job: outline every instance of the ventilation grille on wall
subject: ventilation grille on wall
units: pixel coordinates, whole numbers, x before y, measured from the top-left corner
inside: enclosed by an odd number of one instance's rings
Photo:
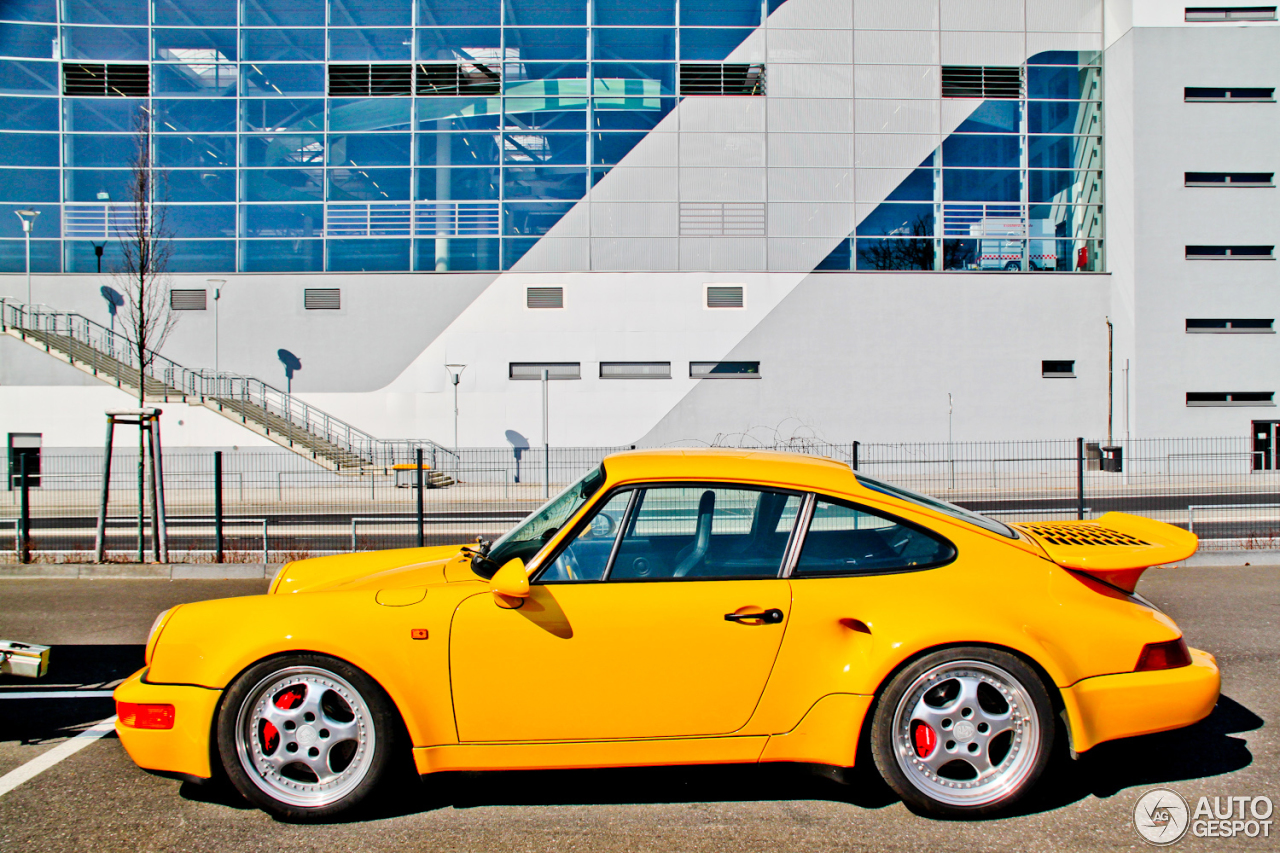
[[[680,202],[680,235],[685,236],[761,237],[766,235],[766,205],[762,202]]]
[[[706,63],[680,63],[680,95],[691,95],[763,96],[765,92],[765,66],[757,64]]]
[[[1045,378],[1075,378],[1075,360],[1042,360],[1042,376]]]
[[[304,310],[336,310],[341,308],[341,290],[337,288],[306,288],[304,292]]]
[[[1193,334],[1274,334],[1274,319],[1254,318],[1188,318],[1185,322],[1186,333]]]
[[[413,95],[412,76],[412,66],[408,64],[380,64],[376,65],[329,65],[329,95],[335,97],[408,96]]]
[[[149,93],[149,66],[144,64],[83,64],[67,63],[63,65],[64,83],[64,95],[83,97],[147,97]]]
[[[1185,22],[1224,22],[1247,21],[1275,21],[1277,7],[1253,7],[1185,7]]]
[[[707,285],[706,290],[706,307],[711,308],[744,308],[744,287],[740,285]]]
[[[1186,392],[1186,407],[1229,407],[1274,406],[1274,392]]]
[[[1211,246],[1201,245],[1199,246],[1185,246],[1186,259],[1274,259],[1274,246]]]
[[[544,369],[548,371],[550,380],[576,380],[581,378],[581,363],[509,363],[509,378],[513,380],[540,380]]]
[[[671,362],[600,362],[600,378],[605,379],[671,379]]]
[[[1184,87],[1184,100],[1188,102],[1209,102],[1224,101],[1265,102],[1274,101],[1275,88],[1245,87]]]
[[[526,292],[526,307],[532,309],[559,309],[564,307],[564,288],[559,286],[549,287],[527,287]]]
[[[1243,187],[1274,187],[1274,173],[1230,173],[1208,172],[1184,172],[1185,185],[1189,187],[1211,187],[1220,186]]]
[[[955,98],[1016,99],[1022,96],[1022,71],[1020,67],[966,66],[942,66],[942,98]]]
[[[205,289],[175,289],[170,291],[170,309],[177,311],[205,311],[207,306]]]
[[[416,94],[421,96],[496,95],[501,92],[501,75],[499,67],[472,63],[419,63],[416,67]]]

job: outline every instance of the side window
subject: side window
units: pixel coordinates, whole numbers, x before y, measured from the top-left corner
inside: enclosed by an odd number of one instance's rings
[[[776,577],[802,500],[800,496],[766,490],[711,486],[699,486],[645,489],[639,496],[608,579],[612,580],[642,580]]]
[[[564,549],[539,577],[539,582],[597,581],[603,579],[608,560],[619,532],[632,491],[622,491],[610,498],[590,520],[573,541]]]
[[[955,548],[941,537],[851,504],[821,498],[816,501],[813,514],[793,576],[835,575],[884,572],[937,565],[950,561],[956,554]]]

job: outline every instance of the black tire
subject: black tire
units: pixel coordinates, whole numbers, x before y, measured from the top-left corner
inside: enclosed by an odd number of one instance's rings
[[[986,817],[1009,809],[1032,789],[1048,765],[1053,752],[1056,718],[1047,688],[1038,673],[1023,660],[1007,652],[985,647],[955,647],[927,654],[898,673],[879,695],[869,737],[873,760],[884,781],[916,812],[953,819]]]
[[[395,755],[402,724],[391,700],[376,682],[359,669],[337,658],[316,654],[291,654],[258,662],[239,676],[225,693],[216,721],[216,739],[219,758],[230,783],[245,799],[278,818],[295,822],[323,821],[348,814],[361,805],[386,777]]]

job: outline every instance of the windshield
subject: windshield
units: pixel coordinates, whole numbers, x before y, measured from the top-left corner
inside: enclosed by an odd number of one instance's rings
[[[869,488],[945,514],[1003,536],[1014,539],[1018,538],[1017,533],[1003,523],[970,511],[950,503],[882,482],[855,472],[855,476],[861,484]]]
[[[491,577],[503,564],[518,557],[527,563],[560,528],[605,482],[605,472],[602,464],[554,497],[494,543],[487,555],[475,554],[472,565],[474,571],[484,577]]]

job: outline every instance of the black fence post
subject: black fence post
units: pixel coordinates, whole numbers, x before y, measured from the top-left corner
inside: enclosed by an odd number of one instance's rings
[[[1085,514],[1084,491],[1084,441],[1083,437],[1077,437],[1077,520],[1084,520]]]
[[[30,479],[28,475],[29,457],[28,453],[20,453],[20,483],[19,558],[21,563],[25,564],[30,562],[31,526],[29,493]]]
[[[222,451],[214,451],[214,516],[215,538],[215,561],[221,564],[224,560],[223,507],[223,476]]]
[[[851,457],[851,466],[852,470],[857,471],[859,467],[859,452],[860,442],[855,440],[852,444]]]
[[[416,450],[416,487],[417,491],[416,536],[416,544],[419,548],[424,547],[425,542],[424,529],[424,476],[423,472],[424,458],[423,449],[419,446]]]

